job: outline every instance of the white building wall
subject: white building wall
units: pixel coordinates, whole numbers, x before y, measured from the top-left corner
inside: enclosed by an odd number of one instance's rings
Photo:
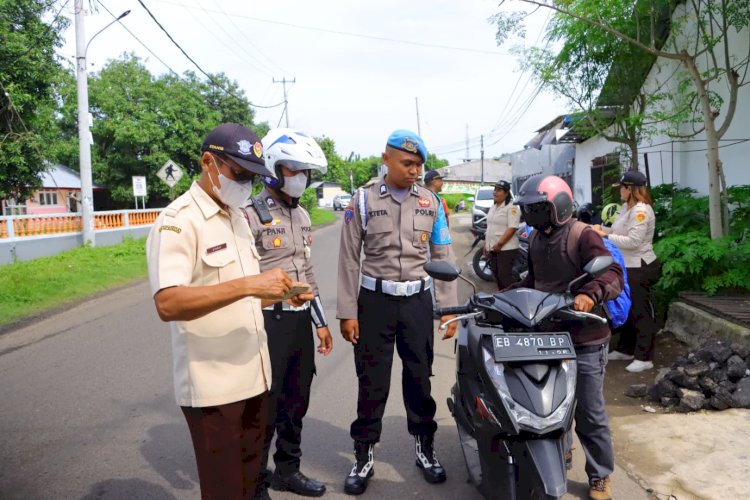
[[[670,139],[663,126],[654,128],[652,135],[639,144],[639,158],[640,170],[645,172],[646,155],[652,185],[673,182],[685,187],[691,187],[702,195],[708,195],[708,173],[705,134],[700,133],[683,142]],[[750,184],[750,84],[739,89],[736,110],[731,124],[720,143],[720,154],[728,185]],[[598,136],[578,145],[576,149],[575,184],[574,193],[578,202],[591,201],[590,171],[592,158],[619,150],[623,145],[609,142]],[[649,93],[660,92],[665,93],[674,92],[682,66],[677,61],[659,58],[651,70],[642,88]],[[739,33],[731,29],[729,36],[731,53],[737,58],[747,57],[750,47],[750,29],[747,28]],[[717,120],[718,127],[726,115],[729,96],[728,87],[722,83],[714,83],[711,87],[724,101]],[[693,130],[694,124],[685,123],[679,130],[681,135],[689,135]],[[663,100],[659,107],[667,111],[674,104]],[[695,27],[687,26],[684,33],[696,33]],[[721,57],[723,49],[719,48],[716,53]],[[702,69],[706,69],[704,58]],[[679,11],[674,15],[682,15]]]
[[[575,158],[575,168],[573,192],[575,200],[580,204],[592,202],[592,197],[591,167],[594,158],[606,155],[615,152],[621,145],[617,143],[613,143],[599,136],[590,139],[582,143],[576,145]]]

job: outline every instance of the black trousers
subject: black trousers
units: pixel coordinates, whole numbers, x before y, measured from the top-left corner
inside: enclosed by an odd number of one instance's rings
[[[382,419],[389,392],[394,344],[403,363],[402,380],[403,397],[407,416],[408,432],[413,435],[433,435],[438,427],[434,420],[436,405],[431,395],[431,370],[433,359],[433,335],[432,298],[429,290],[407,297],[395,297],[361,288],[358,300],[358,315],[360,334],[358,343],[354,345],[355,364],[359,387],[357,407],[357,419],[352,423],[350,433],[353,440],[371,443],[379,442],[382,429]]]
[[[497,252],[490,252],[488,257],[491,269],[499,290],[502,290],[508,287],[514,283],[513,274],[513,264],[519,252],[519,249],[514,249]]]
[[[253,498],[262,471],[263,441],[266,424],[268,393],[264,392],[260,395],[252,398],[228,404],[210,407],[181,407],[191,434],[197,464],[202,500],[246,499]]]
[[[619,338],[617,345],[614,349],[620,352],[634,355],[635,359],[646,361],[652,360],[656,334],[659,328],[652,306],[652,287],[658,279],[660,264],[658,259],[649,264],[644,264],[639,268],[627,268],[628,282],[631,292],[632,306],[625,324],[618,328]]]
[[[277,473],[287,475],[299,470],[301,455],[301,443],[302,421],[308,409],[310,398],[311,383],[315,372],[314,355],[315,351],[310,311],[284,312],[269,311],[263,310],[264,322],[268,337],[268,345],[272,371],[272,385],[269,403],[268,424],[265,437],[264,458],[265,475],[268,475],[267,463],[272,439],[276,433],[276,450],[273,457]]]

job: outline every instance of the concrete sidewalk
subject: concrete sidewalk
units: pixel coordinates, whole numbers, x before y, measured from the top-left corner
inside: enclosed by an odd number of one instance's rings
[[[673,414],[645,413],[641,415],[611,418],[618,465],[645,489],[653,491],[653,498],[666,499],[750,499],[750,410],[733,409],[720,412],[704,412],[685,414]]]

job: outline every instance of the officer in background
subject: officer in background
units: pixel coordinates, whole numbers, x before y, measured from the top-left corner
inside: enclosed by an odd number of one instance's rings
[[[416,184],[427,156],[425,145],[419,136],[407,130],[397,130],[389,136],[382,158],[387,170],[385,176],[370,186],[358,189],[344,215],[339,259],[338,308],[342,336],[353,344],[358,387],[357,419],[352,423],[350,434],[354,441],[355,462],[345,482],[345,493],[363,494],[374,471],[374,446],[380,439],[383,415],[389,391],[394,343],[403,362],[402,385],[409,433],[415,437],[416,463],[429,483],[445,482],[446,475],[435,454],[434,444],[436,404],[431,395],[431,369],[433,358],[433,307],[430,289],[435,285],[422,268],[428,260],[453,260],[450,235],[441,202],[428,190]],[[440,307],[457,305],[456,283],[437,282],[436,297]],[[457,324],[452,322],[443,338],[453,337]],[[360,262],[360,252],[364,251],[364,261]]]
[[[514,261],[519,253],[519,241],[516,233],[520,223],[521,210],[512,203],[511,184],[504,180],[500,180],[494,185],[493,198],[494,203],[487,213],[487,226],[485,242],[485,254],[489,260],[490,267],[495,278],[499,290],[504,289],[514,283],[512,270]]]
[[[438,195],[442,192],[443,182],[443,178],[437,170],[430,170],[424,174],[424,186],[429,190],[435,194],[435,196],[439,198],[442,204],[444,212],[446,216],[446,223],[450,225],[449,214],[449,208],[445,199]]]
[[[263,140],[266,165],[277,177],[263,176],[265,187],[246,209],[249,222],[261,260],[261,270],[279,267],[289,274],[293,280],[309,283],[315,298],[298,308],[282,302],[263,310],[264,323],[268,334],[268,344],[272,367],[272,378],[269,425],[265,441],[264,466],[267,460],[274,431],[277,435],[274,459],[276,467],[270,482],[271,488],[283,491],[287,490],[303,496],[322,496],[326,490],[325,485],[304,475],[300,470],[302,420],[309,406],[311,384],[315,370],[314,355],[315,349],[310,325],[314,322],[319,341],[318,352],[326,356],[332,351],[332,341],[316,283],[311,260],[312,232],[310,215],[298,202],[310,181],[311,171],[327,172],[327,161],[322,150],[312,138],[297,130],[280,128],[269,131]],[[259,487],[258,498],[268,498],[265,479]],[[266,469],[264,476],[271,475]]]
[[[159,317],[171,325],[174,389],[191,434],[197,465],[202,499],[249,498],[255,491],[260,472],[271,369],[261,308],[285,297],[294,284],[287,273],[277,268],[260,273],[257,253],[241,208],[252,190],[252,180],[257,175],[274,175],[264,164],[261,143],[253,132],[239,124],[222,124],[209,133],[203,144],[200,160],[202,174],[189,190],[167,206],[155,221],[146,243],[150,284]],[[296,295],[292,300],[297,307],[313,297],[309,295]]]

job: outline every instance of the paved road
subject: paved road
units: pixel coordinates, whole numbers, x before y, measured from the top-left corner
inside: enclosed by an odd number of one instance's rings
[[[33,324],[0,336],[0,436],[0,499],[165,499],[196,499],[200,497],[188,430],[172,396],[171,359],[168,327],[157,318],[146,282],[138,283],[82,303]],[[467,482],[454,424],[444,402],[453,381],[453,342],[436,342],[433,391],[438,403],[437,449],[450,478],[443,486],[425,484],[413,462],[412,441],[407,432],[400,386],[400,362],[394,363],[394,380],[384,422],[383,440],[376,449],[376,474],[364,498],[457,498],[470,500],[481,498]],[[351,465],[352,445],[347,431],[355,413],[356,383],[351,347],[342,340],[333,321],[334,351],[328,358],[317,357],[318,374],[313,385],[313,399],[305,425],[303,441],[303,471],[327,483],[330,498],[344,498],[342,482]],[[339,223],[315,231],[313,256],[328,318],[335,318],[335,287]],[[576,450],[574,470],[570,477],[568,498],[586,498],[586,489],[581,450]],[[613,479],[619,498],[646,498],[645,493],[620,470]],[[464,255],[469,241],[467,216],[452,220],[458,256]],[[275,499],[291,499],[297,496],[272,492]],[[460,257],[463,268],[467,268],[469,257]]]

